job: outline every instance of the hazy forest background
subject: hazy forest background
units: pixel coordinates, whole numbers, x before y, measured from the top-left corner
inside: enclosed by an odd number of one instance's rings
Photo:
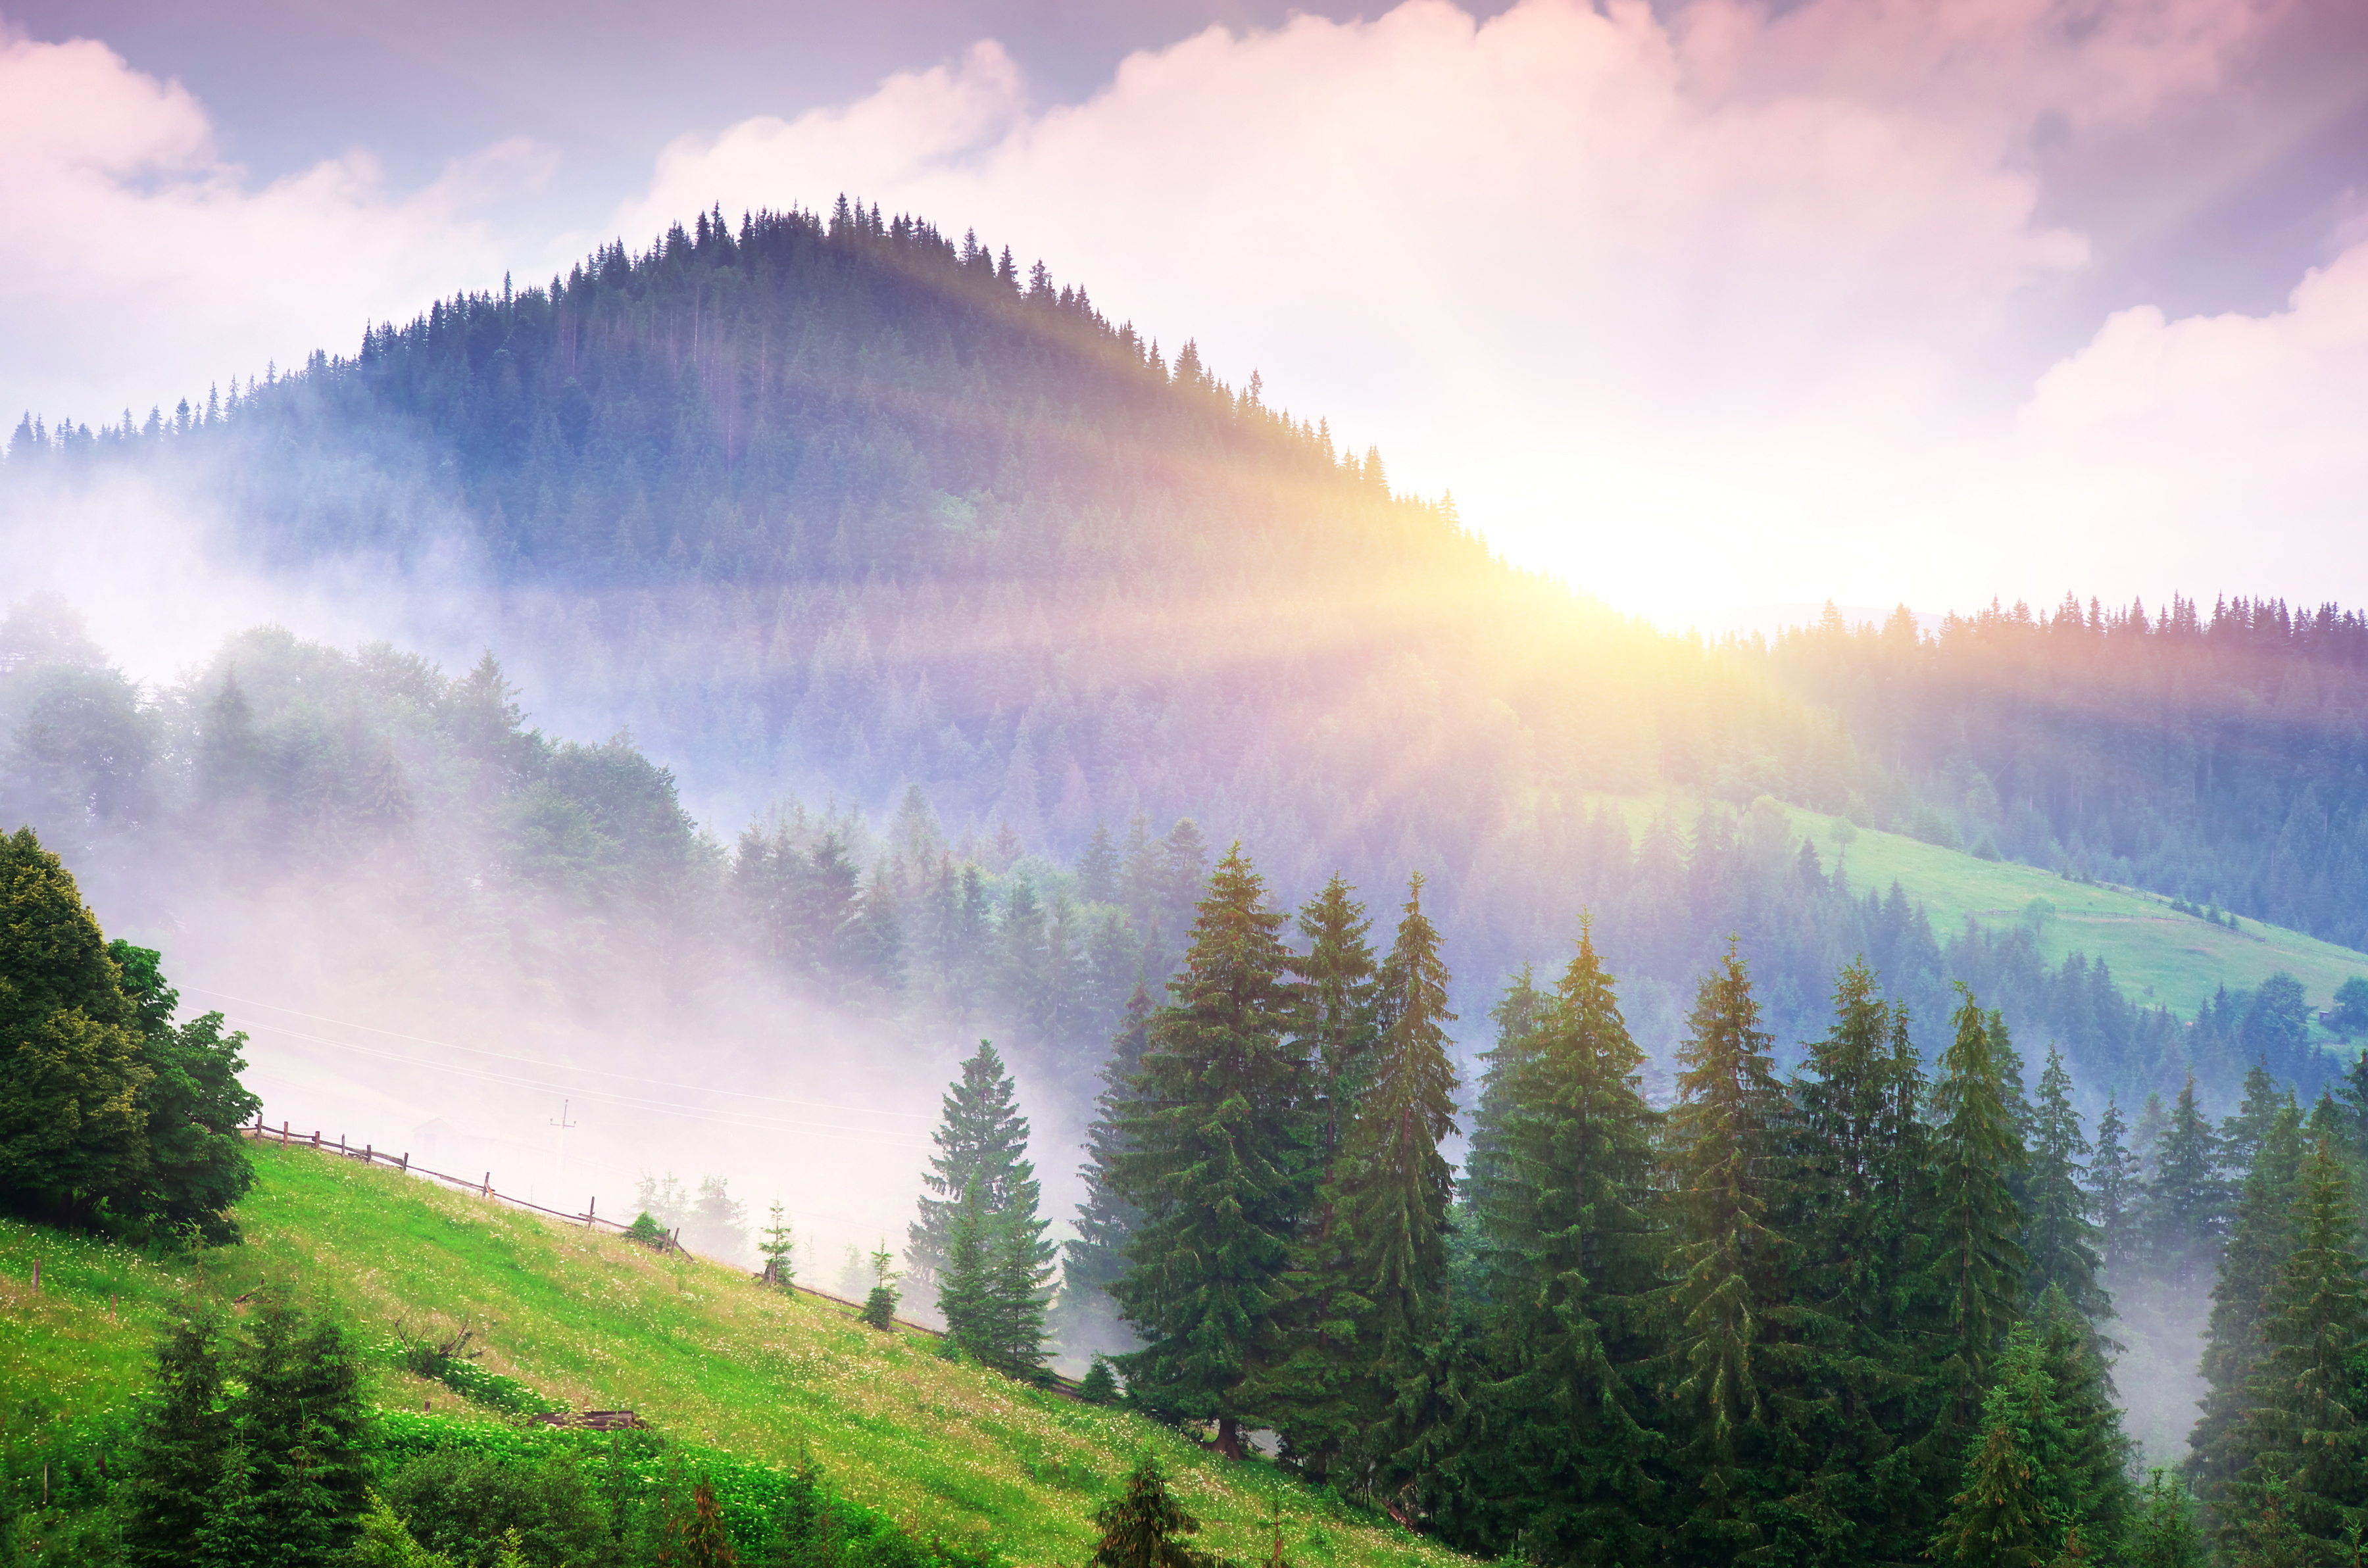
[[[369,1118],[472,1163],[525,1149],[567,1198],[643,1169],[732,1170],[753,1200],[777,1183],[828,1255],[908,1218],[939,1085],[981,1035],[1013,1063],[1055,1209],[1125,1000],[1174,964],[1209,866],[1237,839],[1289,907],[1338,871],[1378,910],[1422,872],[1448,959],[1469,1086],[1497,997],[1524,961],[1558,969],[1585,911],[1660,1098],[1694,982],[1736,938],[1783,1064],[1828,1026],[1834,975],[1861,953],[1931,1059],[1964,980],[2036,1059],[2060,1045],[2084,1113],[2176,1098],[2192,1073],[2206,1111],[2233,1114],[2253,1062],[2310,1098],[2335,1075],[2348,1014],[2295,983],[2230,986],[2182,1014],[2078,952],[2051,962],[2030,922],[1938,923],[1902,888],[1851,877],[1846,846],[1796,833],[1784,803],[2070,880],[2148,889],[2193,912],[2368,947],[2368,623],[2359,612],[2255,600],[1997,608],[1920,634],[1912,615],[1717,643],[1667,634],[1494,557],[1452,503],[1394,492],[1382,458],[1123,323],[1038,265],[842,200],[831,214],[703,215],[641,254],[612,244],[550,283],[455,297],[359,345],[104,425],[26,418],[0,467],[0,525],[26,551],[201,562],[157,616],[274,595],[344,613],[336,646],[271,626],[239,631],[172,679],[136,681],[59,597],[19,597],[0,625],[0,812],[63,855],[109,927],[165,951],[194,997],[254,1028],[266,1115]],[[560,1096],[596,1123],[574,1147],[547,1130]]]

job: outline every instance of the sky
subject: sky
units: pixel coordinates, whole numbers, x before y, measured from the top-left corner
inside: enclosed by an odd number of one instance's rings
[[[2301,603],[2368,601],[2368,550],[2357,543],[2368,486],[2368,10],[2352,0],[1845,0],[1356,5],[998,3],[512,5],[263,0],[211,8],[124,0],[0,4],[0,407],[97,423],[356,342],[366,321],[409,317],[438,293],[546,277],[612,236],[638,245],[694,210],[827,205],[841,191],[1013,249],[1171,347],[1191,337],[1220,373],[1383,453],[1394,484],[1455,503],[1504,553],[1668,624],[1713,624],[1757,606],[1825,601],[1964,610],[1998,600],[2274,594]]]

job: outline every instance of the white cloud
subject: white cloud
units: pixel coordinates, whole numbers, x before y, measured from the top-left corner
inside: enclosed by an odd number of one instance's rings
[[[1983,380],[2022,329],[2014,307],[2035,285],[2086,265],[2082,236],[2041,223],[2026,152],[2042,125],[2125,127],[2210,88],[2271,7],[2211,0],[2108,0],[2070,12],[2048,0],[1813,0],[1779,17],[1744,0],[1699,0],[1662,20],[1642,4],[1530,0],[1485,23],[1440,0],[1414,0],[1370,22],[1307,18],[1245,35],[1221,28],[1129,59],[1089,102],[1037,108],[1004,53],[990,45],[833,112],[752,121],[669,148],[651,193],[626,210],[629,233],[695,207],[825,204],[840,189],[1044,256],[1110,311],[1171,340],[1189,332],[1237,380],[1256,365],[1275,394],[1384,449],[1399,482],[1457,492],[1466,515],[1515,551],[1662,615],[1717,602],[1823,597],[1955,603],[2055,589],[2055,565],[2020,526],[1965,520],[1973,497],[2022,518],[2078,521],[2061,502],[2087,472],[2078,443],[2043,435]],[[2128,556],[2097,551],[2095,585],[2139,585]]]
[[[316,347],[350,353],[366,320],[410,315],[436,294],[499,278],[505,250],[474,214],[497,195],[541,176],[546,155],[521,141],[490,148],[417,192],[391,192],[370,156],[357,152],[258,187],[220,157],[206,111],[185,89],[134,70],[99,41],[44,43],[0,31],[0,210],[11,215],[0,228],[0,405],[96,423],[186,393],[201,400],[209,381],[299,361]]]
[[[2252,587],[2368,598],[2368,556],[2330,547],[2368,469],[2359,320],[2368,289],[2358,248],[2305,281],[2283,312],[2182,321],[2123,311],[2035,384],[2001,385],[1996,366],[2031,357],[2029,301],[2087,264],[2084,236],[2042,221],[2031,146],[2065,127],[2130,133],[2207,94],[2281,0],[1811,0],[1776,15],[1753,0],[1696,0],[1659,14],[1634,1],[1526,0],[1484,23],[1441,0],[1413,0],[1373,20],[1207,32],[1129,58],[1087,102],[1045,105],[994,42],[829,108],[678,140],[610,230],[638,243],[704,206],[825,205],[841,190],[1041,257],[1171,348],[1188,334],[1235,380],[1258,368],[1272,396],[1383,449],[1400,484],[1456,493],[1466,515],[1513,552],[1665,618],[1729,603],[1820,599],[1944,606],[2005,597]],[[502,146],[419,191],[394,191],[359,153],[261,187],[222,161],[202,107],[91,42],[52,46],[0,36],[0,209],[21,220],[0,229],[0,399],[93,419],[321,345],[349,346],[364,318],[409,315],[435,293],[551,265],[549,244],[498,233],[497,197],[534,175],[532,148]]]

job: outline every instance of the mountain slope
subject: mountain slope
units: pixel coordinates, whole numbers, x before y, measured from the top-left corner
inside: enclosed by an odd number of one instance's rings
[[[2035,994],[2062,976],[1958,942],[1952,924],[1843,894],[1759,812],[1761,800],[2212,900],[2346,940],[2340,869],[2357,819],[2329,784],[2357,752],[2358,711],[2340,681],[2300,728],[2237,728],[2207,748],[2259,808],[2214,817],[2180,805],[2176,775],[2201,753],[2064,773],[2096,736],[2128,738],[2149,690],[2179,696],[2178,733],[2227,685],[2147,686],[2050,629],[1833,633],[1759,650],[1668,637],[1492,558],[1451,505],[1394,494],[1378,453],[1339,455],[1327,430],[1102,316],[1085,293],[916,222],[843,204],[834,214],[704,215],[639,256],[611,245],[548,287],[461,296],[368,333],[359,353],[142,427],[18,434],[0,492],[22,513],[126,472],[219,503],[239,560],[293,586],[370,574],[452,610],[507,659],[539,711],[630,730],[723,837],[779,805],[723,872],[687,851],[659,878],[574,877],[573,817],[544,835],[583,920],[630,903],[842,1005],[852,995],[916,1034],[992,1032],[1078,1101],[1136,967],[1162,971],[1190,897],[1125,892],[1076,868],[1096,832],[1197,819],[1173,862],[1237,835],[1292,903],[1339,869],[1376,904],[1423,871],[1441,916],[1469,1034],[1518,963],[1553,963],[1586,910],[1645,1037],[1667,1052],[1695,975],[1736,934],[1784,1040],[1820,1031],[1837,967],[1863,950],[1930,1029],[1955,977]],[[70,817],[94,796],[66,781],[144,767],[131,751],[37,717],[72,706],[17,665],[6,804]],[[316,787],[280,794],[331,822],[309,842],[356,843],[381,744],[366,733],[315,779],[320,728],[283,689],[272,767]],[[2317,903],[2265,902],[2215,869],[2273,856],[2284,888],[2319,861]],[[2074,1069],[2092,1090],[2171,1063],[2074,1040]],[[188,755],[201,751],[228,658],[175,696]],[[2013,694],[1987,706],[1974,646],[2009,643]],[[780,915],[814,854],[839,903]],[[1641,793],[1713,804],[1632,818],[1598,802]],[[817,932],[858,931],[871,960],[820,957]],[[2063,723],[1992,722],[2038,693]],[[2237,1086],[2218,1057],[2199,1065],[2216,1100]],[[2348,631],[2302,649],[2314,671],[2341,652]],[[2045,1021],[2032,1000],[2005,995],[2016,1022]],[[2046,736],[2001,761],[1998,734]],[[696,962],[663,983],[696,991]]]
[[[927,1337],[875,1334],[834,1302],[762,1290],[742,1272],[705,1261],[662,1258],[614,1235],[596,1235],[312,1150],[256,1147],[260,1183],[237,1212],[248,1242],[161,1270],[119,1250],[10,1221],[0,1221],[0,1276],[10,1309],[0,1330],[0,1384],[44,1402],[51,1446],[76,1458],[142,1383],[146,1351],[165,1318],[192,1290],[235,1298],[264,1279],[290,1280],[330,1300],[367,1341],[476,1326],[487,1367],[580,1408],[633,1408],[669,1435],[758,1462],[792,1464],[807,1451],[848,1496],[891,1514],[911,1530],[995,1548],[1012,1562],[1081,1561],[1093,1543],[1089,1517],[1144,1451],[1157,1454],[1205,1528],[1201,1541],[1242,1562],[1260,1559],[1272,1540],[1259,1521],[1278,1503],[1291,1561],[1348,1568],[1461,1562],[1454,1554],[1282,1480],[1263,1464],[1228,1465],[1171,1432],[1117,1411],[1093,1408],[938,1359]],[[371,1371],[376,1399],[390,1410],[453,1406],[450,1391],[380,1362]],[[28,1288],[33,1259],[45,1262],[40,1297]]]

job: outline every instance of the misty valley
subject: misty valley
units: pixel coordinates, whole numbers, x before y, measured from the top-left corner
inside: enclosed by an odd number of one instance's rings
[[[460,294],[332,354],[99,425],[25,415],[0,474],[0,1539],[24,1562],[215,1565],[1294,1563],[2337,1564],[2360,1556],[2368,1488],[2368,616],[2255,597],[1807,619],[1764,636],[1671,635],[1495,553],[1453,503],[1394,489],[1381,453],[1105,313],[1041,263],[842,198],[830,212],[700,213],[641,253],[609,244],[547,283]]]

